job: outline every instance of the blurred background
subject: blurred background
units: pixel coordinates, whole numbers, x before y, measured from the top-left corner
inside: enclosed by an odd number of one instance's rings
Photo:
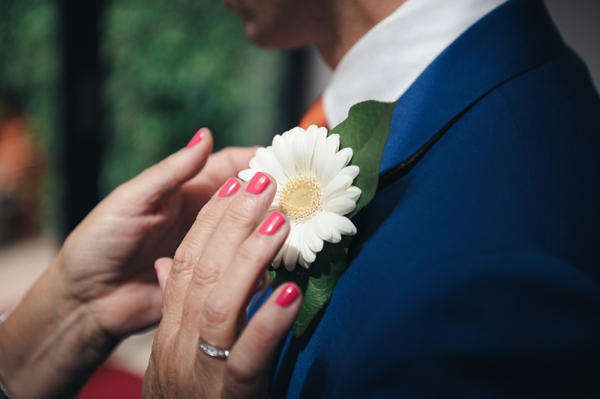
[[[201,126],[210,127],[215,137],[215,150],[231,145],[266,145],[274,135],[296,125],[301,115],[322,89],[330,73],[312,49],[278,52],[254,48],[244,37],[242,24],[237,16],[225,10],[220,1],[194,0],[0,0],[0,312],[14,305],[26,288],[49,263],[63,239],[96,203],[118,185],[184,145]],[[565,39],[587,62],[596,84],[600,84],[600,2],[591,0],[545,0]],[[150,336],[135,339],[119,351],[103,373],[113,379],[124,378],[123,387],[133,380],[133,391],[147,360],[147,349]],[[127,388],[109,394],[94,386],[83,393],[81,397],[127,397]],[[101,378],[92,384],[106,385]]]

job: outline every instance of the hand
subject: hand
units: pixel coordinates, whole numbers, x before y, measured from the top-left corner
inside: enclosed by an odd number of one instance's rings
[[[119,187],[97,206],[68,237],[58,257],[59,274],[67,296],[84,305],[101,330],[119,339],[155,324],[161,319],[162,296],[151,265],[161,256],[171,256],[195,219],[198,212],[227,178],[245,167],[256,150],[236,148],[227,149],[209,156],[212,146],[212,138],[208,129],[202,129],[196,137],[203,136],[202,140],[192,147],[183,149]]]
[[[267,370],[280,340],[289,330],[301,306],[301,293],[295,285],[288,284],[278,288],[247,324],[246,309],[253,295],[259,287],[267,266],[281,248],[289,232],[289,225],[280,213],[274,212],[257,228],[274,197],[276,189],[274,180],[258,173],[247,186],[236,179],[230,179],[221,190],[200,212],[194,224],[176,252],[174,260],[160,259],[156,263],[159,282],[164,291],[163,317],[156,335],[149,366],[144,379],[142,398],[255,398],[267,396]],[[198,348],[200,336],[202,341],[219,348],[231,348],[228,358],[210,357]]]

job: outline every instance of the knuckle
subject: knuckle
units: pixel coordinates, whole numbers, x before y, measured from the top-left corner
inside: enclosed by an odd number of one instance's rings
[[[263,323],[258,323],[253,326],[251,338],[253,346],[261,350],[266,350],[276,337],[276,333],[270,325]]]
[[[226,214],[226,221],[227,223],[246,230],[254,228],[258,218],[256,210],[256,201],[252,198],[248,196],[244,196],[232,206],[230,206]]]
[[[263,351],[267,351],[272,344],[277,338],[277,332],[272,324],[262,322],[264,323],[257,323],[252,326],[252,332],[249,337],[251,342],[252,346],[258,350]]]
[[[253,372],[250,371],[250,368],[245,361],[238,361],[234,362],[228,362],[226,372],[226,378],[229,384],[238,387],[245,387],[253,385],[256,379],[256,377]]]
[[[238,249],[238,254],[239,258],[244,260],[244,264],[250,267],[262,267],[266,263],[265,256],[267,252],[265,249],[257,246],[255,244],[251,247],[249,243],[247,242]]]
[[[206,300],[202,312],[202,316],[203,325],[207,328],[222,329],[224,324],[229,324],[231,320],[233,312],[230,308],[229,301],[220,298],[216,298],[209,296]]]
[[[183,245],[178,248],[174,256],[172,268],[170,273],[174,275],[185,275],[189,274],[191,270],[199,258],[199,256],[189,245]]]
[[[215,228],[218,224],[221,219],[221,211],[220,207],[216,206],[214,202],[209,202],[203,207],[197,215],[196,219],[197,223],[201,224],[208,228]]]
[[[197,288],[204,288],[214,286],[218,280],[220,276],[220,271],[215,267],[211,267],[211,265],[204,265],[199,265],[193,269],[193,274],[191,283]]]

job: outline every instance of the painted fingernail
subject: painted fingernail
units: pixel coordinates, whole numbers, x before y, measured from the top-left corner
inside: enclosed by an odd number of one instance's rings
[[[189,148],[193,147],[194,146],[200,142],[203,139],[205,131],[205,128],[201,128],[192,138],[188,143],[186,147]]]
[[[271,213],[261,226],[258,233],[265,235],[273,235],[285,222],[284,216],[280,213],[275,211]]]
[[[225,184],[223,186],[219,192],[218,196],[224,198],[224,197],[228,197],[234,194],[239,189],[240,185],[240,184],[238,180],[234,178],[229,178]]]
[[[257,172],[250,181],[247,187],[246,186],[246,191],[251,194],[261,194],[266,188],[270,184],[270,180],[267,175],[261,172]]]
[[[279,295],[276,300],[276,304],[282,307],[288,307],[297,299],[299,295],[299,291],[297,287],[293,284],[288,284],[284,289]]]

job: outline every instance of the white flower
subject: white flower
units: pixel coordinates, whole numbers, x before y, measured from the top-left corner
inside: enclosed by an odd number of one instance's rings
[[[353,154],[350,148],[339,150],[340,140],[337,134],[327,135],[327,129],[312,125],[307,130],[297,127],[280,135],[275,136],[271,146],[259,149],[249,163],[249,168],[240,172],[239,177],[247,182],[258,171],[269,173],[277,180],[277,192],[270,209],[279,211],[287,216],[291,225],[291,231],[283,247],[272,263],[274,267],[278,267],[282,260],[287,270],[293,270],[297,262],[306,269],[315,261],[317,252],[322,250],[324,241],[335,243],[341,241],[341,235],[356,235],[356,228],[350,220],[344,216],[355,209],[361,190],[351,184],[359,172],[359,167],[354,165],[348,166]]]

